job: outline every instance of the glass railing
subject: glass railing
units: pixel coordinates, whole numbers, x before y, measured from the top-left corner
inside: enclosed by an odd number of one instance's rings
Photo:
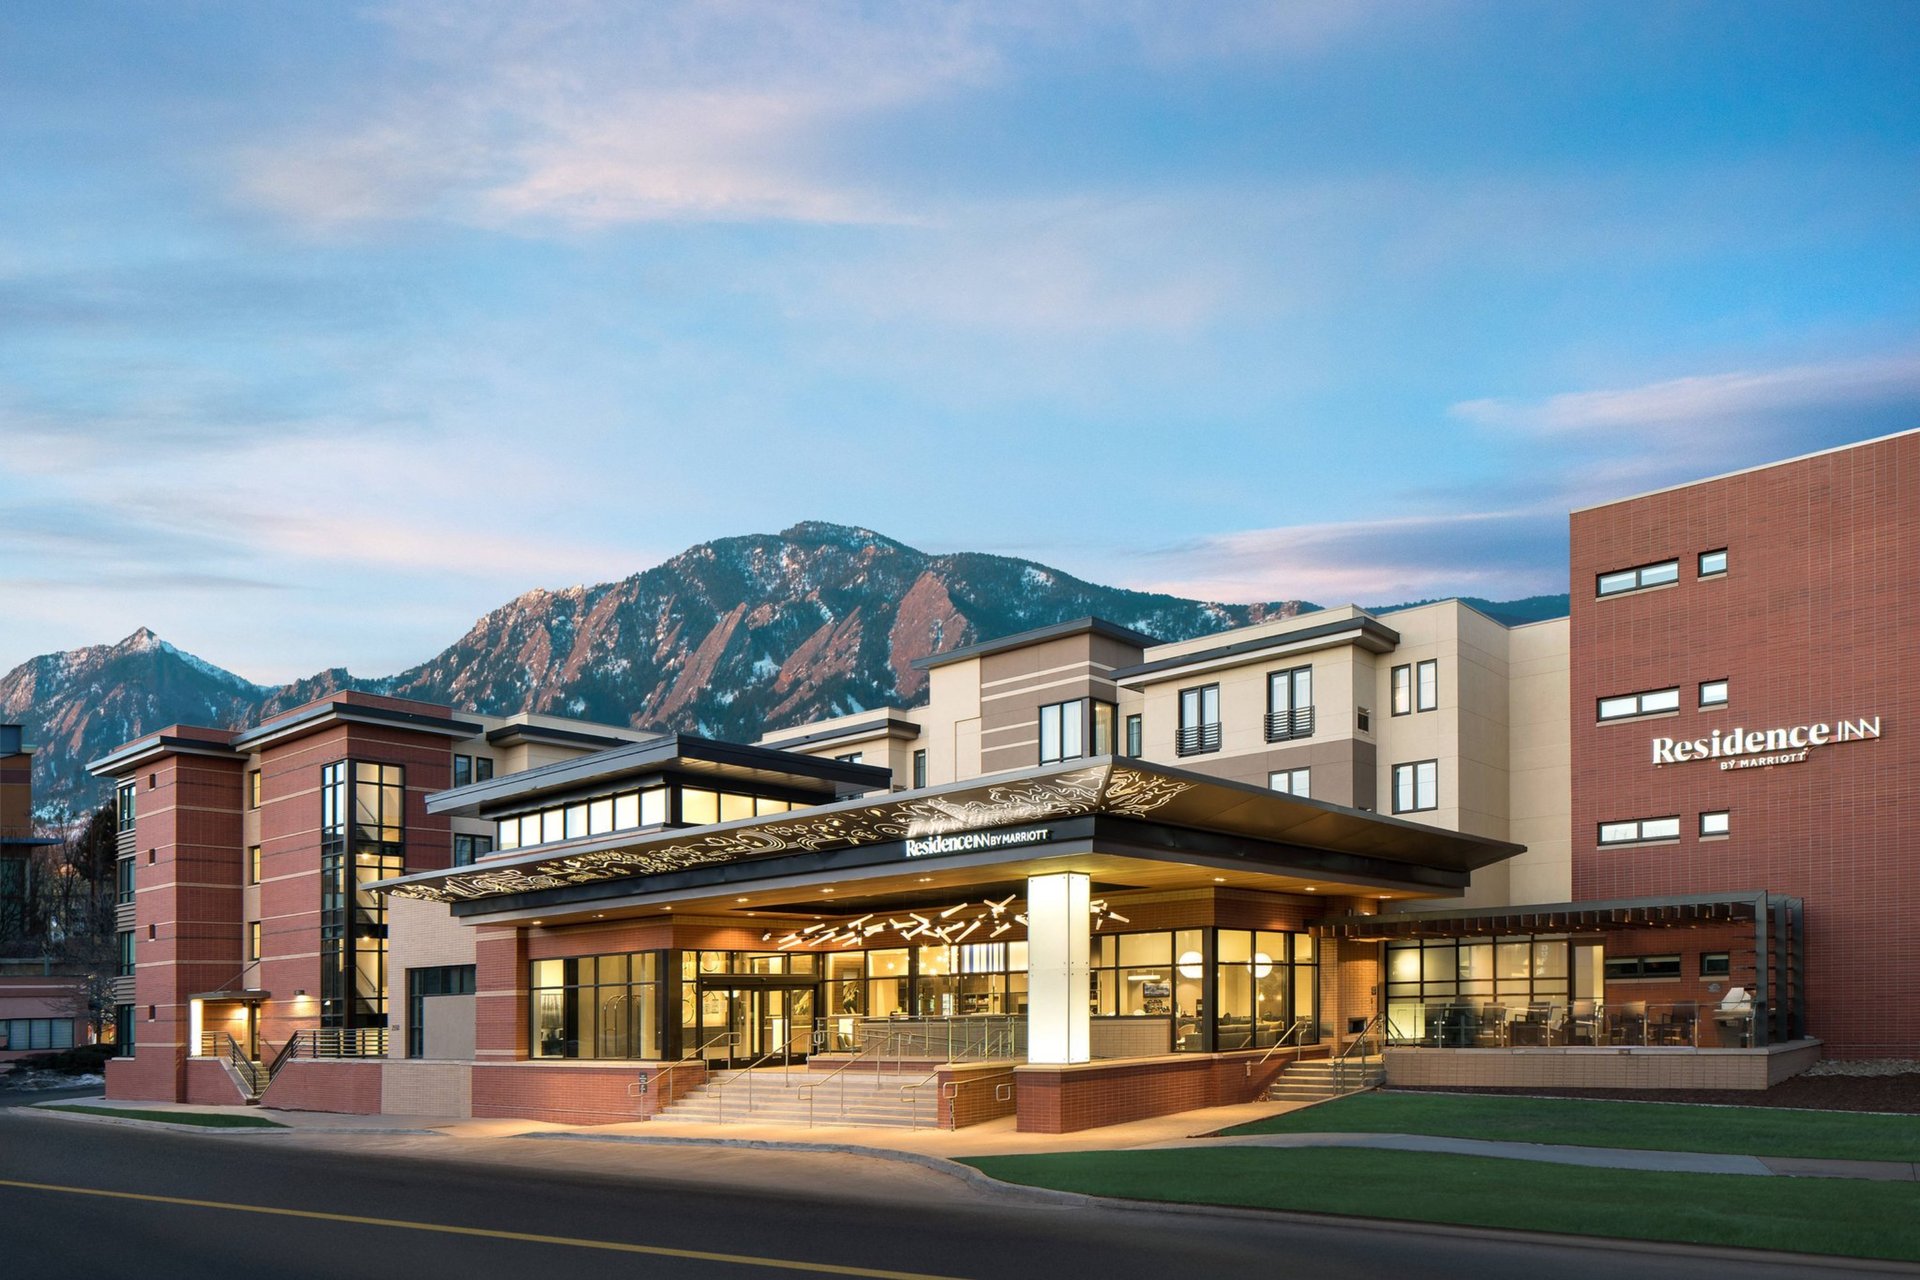
[[[1749,1001],[1729,1003],[1576,1000],[1571,1002],[1504,1005],[1495,1003],[1395,1006],[1392,1012],[1399,1031],[1396,1044],[1430,1048],[1615,1047],[1745,1048],[1753,1046],[1756,1017],[1764,1017],[1764,1009]]]

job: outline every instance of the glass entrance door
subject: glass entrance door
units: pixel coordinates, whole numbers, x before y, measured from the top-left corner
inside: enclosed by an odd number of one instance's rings
[[[703,982],[701,991],[702,1025],[700,1032],[703,1043],[723,1031],[731,1033],[731,1042],[710,1055],[710,1061],[725,1061],[729,1066],[743,1067],[753,1063],[803,1062],[811,1048],[815,998],[815,986],[761,985],[720,986]]]

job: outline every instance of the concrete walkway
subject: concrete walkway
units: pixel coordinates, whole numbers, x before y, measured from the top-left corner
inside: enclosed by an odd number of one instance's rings
[[[1451,1154],[1599,1168],[1744,1176],[1828,1177],[1880,1181],[1920,1181],[1920,1163],[1793,1158],[1492,1141],[1410,1134],[1326,1133],[1219,1135],[1222,1130],[1314,1104],[1256,1103],[1200,1110],[1064,1135],[1019,1133],[1011,1116],[956,1131],[821,1125],[812,1128],[761,1123],[698,1124],[663,1120],[606,1125],[567,1125],[527,1120],[386,1115],[368,1116],[163,1103],[119,1103],[83,1096],[47,1104],[157,1113],[243,1114],[273,1121],[284,1128],[196,1129],[203,1133],[253,1138],[406,1136],[481,1143],[508,1138],[661,1147],[713,1146],[890,1157],[924,1165],[966,1157],[1092,1151],[1193,1149],[1210,1147],[1353,1148]],[[113,1123],[149,1123],[141,1120],[99,1117]]]

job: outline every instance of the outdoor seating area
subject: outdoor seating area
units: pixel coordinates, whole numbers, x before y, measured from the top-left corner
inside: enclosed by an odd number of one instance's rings
[[[1392,1027],[1392,1043],[1410,1047],[1471,1049],[1600,1047],[1747,1048],[1753,1044],[1754,1005],[1738,987],[1727,1002],[1703,1008],[1697,1000],[1660,1003],[1632,1000],[1605,1002],[1585,998],[1562,1003],[1534,1002],[1524,1005],[1460,1002],[1425,1006],[1416,1027]]]

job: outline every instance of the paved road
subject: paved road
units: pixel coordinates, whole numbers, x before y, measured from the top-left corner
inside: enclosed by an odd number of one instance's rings
[[[1237,1215],[1187,1215],[1101,1207],[1036,1205],[967,1186],[944,1174],[854,1157],[503,1139],[471,1144],[443,1138],[216,1136],[0,1112],[0,1236],[9,1276],[97,1278],[103,1268],[135,1276],[271,1275],[281,1280],[303,1277],[688,1277],[698,1280],[816,1275],[1109,1278],[1471,1276],[1481,1280],[1722,1277],[1737,1269],[1745,1280],[1861,1274],[1857,1271],[1523,1240]]]

